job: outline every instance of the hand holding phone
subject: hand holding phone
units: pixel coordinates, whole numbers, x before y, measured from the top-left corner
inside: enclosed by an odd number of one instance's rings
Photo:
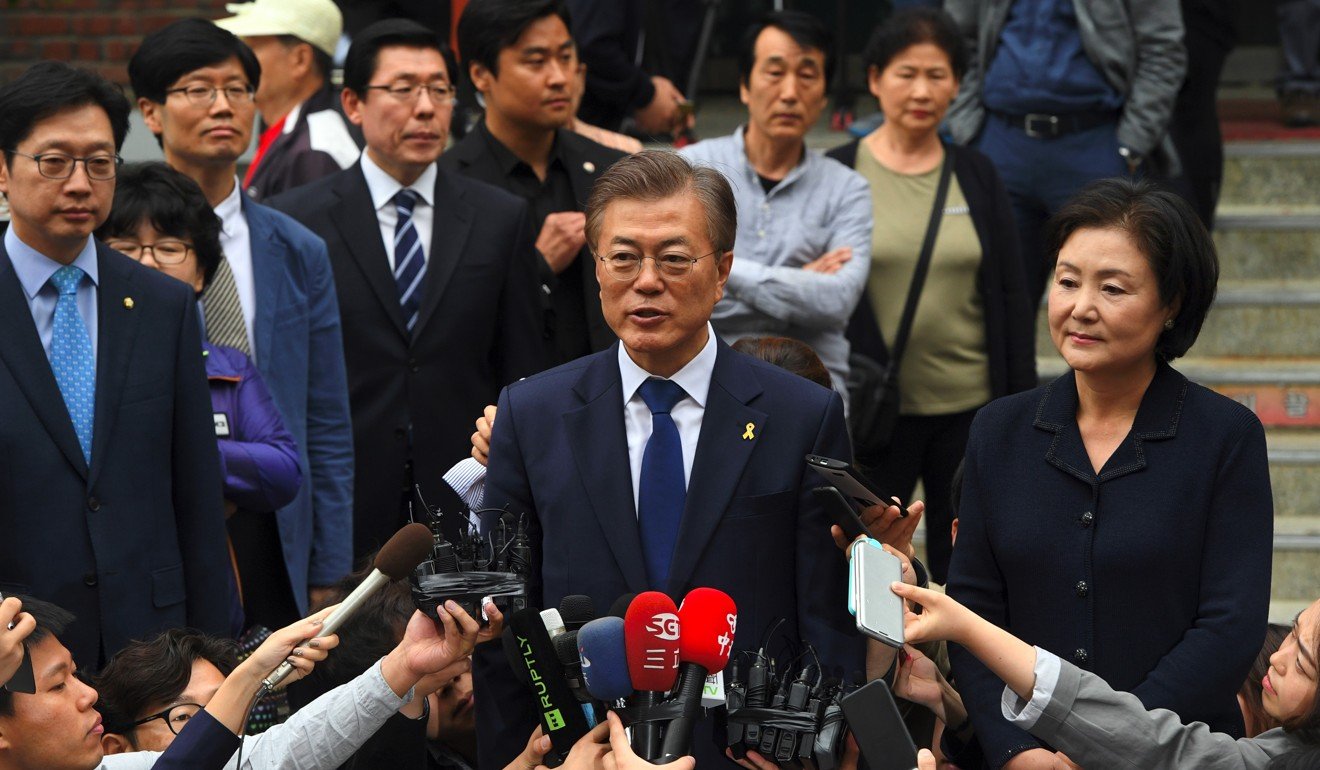
[[[30,614],[21,613],[21,602],[15,598],[6,599],[0,594],[0,640],[0,686],[11,692],[31,694],[35,693],[35,683],[31,660],[25,653],[24,642],[36,627],[35,620]]]
[[[891,584],[902,581],[902,564],[899,558],[886,551],[878,541],[868,539],[859,542],[852,550],[852,583],[853,593],[851,607],[855,612],[858,631],[889,646],[901,649],[904,643],[904,607],[902,598],[891,590]]]

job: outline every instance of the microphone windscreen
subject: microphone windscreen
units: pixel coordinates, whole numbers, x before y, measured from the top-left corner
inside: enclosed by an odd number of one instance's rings
[[[587,622],[578,633],[578,648],[585,686],[594,698],[608,703],[631,696],[635,690],[629,677],[624,635],[624,620],[616,617],[606,617]]]
[[[699,664],[709,672],[722,671],[727,664],[732,648],[737,621],[736,605],[728,595],[716,589],[705,587],[694,588],[687,594],[678,612],[681,631],[679,646],[681,662]]]
[[[594,601],[589,596],[581,595],[567,595],[560,601],[559,612],[567,630],[571,631],[580,629],[582,625],[596,618]]]
[[[549,608],[541,611],[540,616],[547,632],[552,639],[566,631],[565,626],[558,610],[553,608]]]
[[[431,531],[423,524],[414,522],[406,525],[394,534],[380,549],[374,561],[373,567],[393,580],[401,580],[409,576],[418,565],[430,555],[434,543]]]
[[[552,642],[558,659],[563,666],[573,666],[579,664],[578,638],[578,631],[568,631],[552,638]]]
[[[637,595],[636,593],[627,593],[618,597],[612,604],[609,611],[608,616],[624,618],[628,608]]]
[[[673,686],[678,674],[679,661],[680,625],[678,610],[671,598],[662,592],[650,591],[638,594],[627,610],[625,617],[625,641],[630,678],[636,691],[668,692]]]
[[[502,633],[502,643],[506,658],[517,680],[526,687],[532,685],[529,673],[523,661],[523,653],[510,625],[506,626]]]

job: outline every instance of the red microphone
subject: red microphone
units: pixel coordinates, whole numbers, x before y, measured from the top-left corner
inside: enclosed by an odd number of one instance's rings
[[[717,589],[702,587],[689,592],[678,611],[681,634],[679,643],[680,675],[675,700],[682,705],[682,715],[672,720],[664,736],[661,755],[654,764],[669,764],[687,754],[693,728],[699,712],[702,688],[709,673],[725,669],[731,653],[737,621],[736,605],[728,595]]]
[[[665,593],[649,591],[637,595],[626,610],[624,632],[629,676],[636,692],[631,704],[645,710],[659,703],[673,687],[678,675],[680,639],[680,626],[679,611],[674,602]],[[633,727],[632,748],[639,756],[649,761],[659,757],[661,746],[661,726],[654,722],[638,722]]]

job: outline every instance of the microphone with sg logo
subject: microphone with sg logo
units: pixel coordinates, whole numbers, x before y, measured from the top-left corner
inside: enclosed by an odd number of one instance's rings
[[[673,687],[678,674],[680,637],[679,609],[665,593],[649,591],[637,595],[627,609],[624,620],[625,639],[629,674],[636,692],[631,703],[639,709],[639,721],[633,725],[632,748],[639,756],[649,761],[659,758],[662,732],[659,722],[646,721],[648,710],[658,704]]]

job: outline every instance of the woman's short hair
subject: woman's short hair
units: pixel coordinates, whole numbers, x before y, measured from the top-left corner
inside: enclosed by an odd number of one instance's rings
[[[659,201],[684,193],[694,194],[705,214],[707,234],[713,248],[725,253],[733,249],[737,230],[736,203],[729,183],[720,172],[712,168],[695,165],[671,150],[644,150],[618,160],[595,182],[586,207],[585,233],[588,246],[594,252],[597,247],[606,208],[616,200]]]
[[[738,340],[732,345],[733,349],[779,367],[809,380],[826,388],[832,388],[832,381],[829,372],[813,349],[805,343],[794,339],[782,337],[745,337]]]
[[[158,232],[192,243],[198,264],[203,274],[203,286],[209,284],[223,257],[220,241],[221,223],[200,187],[189,177],[159,162],[126,165],[118,172],[114,199],[109,217],[95,232],[102,241],[117,237],[133,237],[142,221],[149,221]]]
[[[901,9],[895,12],[874,30],[863,52],[863,63],[866,68],[875,67],[881,72],[903,51],[912,46],[929,42],[944,51],[948,58],[954,77],[961,80],[967,68],[969,56],[967,49],[956,23],[948,13],[940,9],[920,6]]]
[[[1051,218],[1046,227],[1046,243],[1049,262],[1053,266],[1062,247],[1075,232],[1084,229],[1113,229],[1125,232],[1147,260],[1156,278],[1161,301],[1165,306],[1180,303],[1172,328],[1162,331],[1156,343],[1155,352],[1159,360],[1168,361],[1183,356],[1196,340],[1215,297],[1219,271],[1219,263],[1214,243],[1191,206],[1180,196],[1144,180],[1136,181],[1124,178],[1110,178],[1094,182],[1084,188]]]

